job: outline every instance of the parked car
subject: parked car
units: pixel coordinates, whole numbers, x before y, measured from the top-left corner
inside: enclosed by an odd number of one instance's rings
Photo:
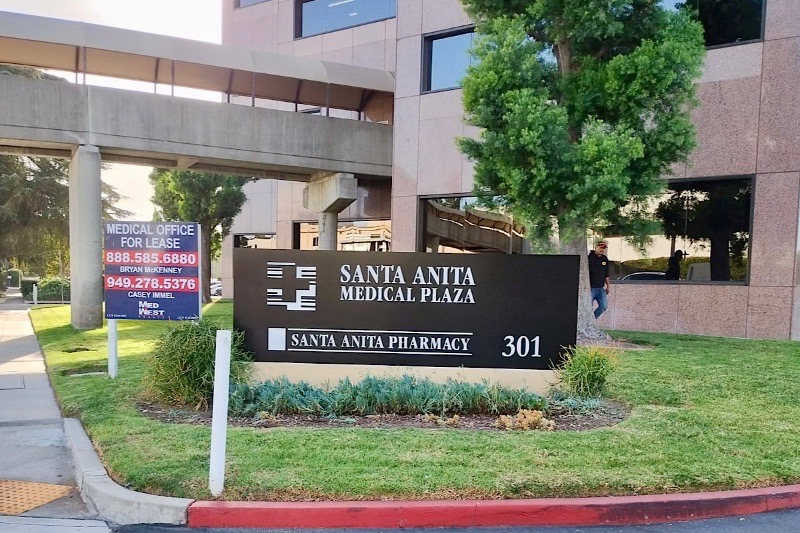
[[[211,281],[210,286],[210,294],[213,296],[221,296],[222,292],[222,282],[220,281]]]
[[[636,273],[631,273],[619,279],[622,281],[644,281],[665,280],[665,273],[661,272],[634,272]]]

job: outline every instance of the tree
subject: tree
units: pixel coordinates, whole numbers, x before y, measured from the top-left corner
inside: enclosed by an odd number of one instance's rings
[[[200,224],[202,249],[202,280],[203,302],[210,302],[210,283],[212,250],[219,250],[222,238],[228,235],[234,218],[240,211],[246,200],[242,187],[253,178],[171,169],[155,169],[149,176],[154,188],[154,195],[152,200],[156,207],[156,218],[160,220],[196,222]]]
[[[581,280],[579,292],[578,338],[605,337],[595,326],[588,287],[586,229],[603,222],[622,227],[626,222],[639,227],[647,211],[647,199],[664,188],[660,177],[668,173],[671,164],[685,159],[694,146],[694,130],[689,113],[695,101],[693,80],[700,74],[704,48],[702,27],[687,13],[665,11],[653,0],[461,0],[476,23],[477,36],[472,52],[475,59],[462,83],[466,122],[480,129],[477,138],[460,139],[459,147],[475,164],[476,194],[495,198],[517,218],[527,221],[528,234],[545,242],[557,232],[560,252],[581,255]]]
[[[0,224],[4,230],[0,234],[0,258],[8,260],[35,273],[48,276],[69,274],[69,199],[68,162],[58,159],[31,157],[0,156]],[[116,207],[116,203],[122,198],[112,186],[103,183],[102,188],[103,202],[102,206],[104,219],[116,219],[130,216],[130,212]]]

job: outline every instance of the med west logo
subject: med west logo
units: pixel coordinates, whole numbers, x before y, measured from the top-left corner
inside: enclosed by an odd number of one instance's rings
[[[268,261],[267,266],[267,276],[270,285],[267,289],[267,306],[283,306],[289,311],[316,311],[317,281],[317,267],[300,266],[292,262],[278,262]],[[280,287],[273,287],[276,283]]]

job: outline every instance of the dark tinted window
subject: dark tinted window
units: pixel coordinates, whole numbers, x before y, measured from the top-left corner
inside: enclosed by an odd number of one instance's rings
[[[297,0],[297,12],[299,19],[297,37],[303,37],[320,34],[368,23],[395,17],[396,13],[396,0]]]
[[[743,282],[747,280],[748,260],[750,240],[752,177],[700,180],[670,183],[666,192],[652,202],[652,231],[643,249],[633,246],[624,235],[600,235],[609,243],[607,255],[613,263],[613,277],[623,279],[630,274],[638,272],[666,272],[673,265],[676,271],[672,280],[727,282]],[[645,280],[651,276],[641,275],[627,280]]]
[[[679,9],[687,6],[699,14],[699,19],[705,30],[706,46],[715,46],[757,40],[762,39],[763,17],[764,0],[661,0],[661,5],[669,9]]]
[[[446,89],[459,88],[471,60],[468,51],[472,45],[474,33],[471,29],[461,33],[427,38],[425,42],[424,80],[423,85],[423,91],[433,91]]]

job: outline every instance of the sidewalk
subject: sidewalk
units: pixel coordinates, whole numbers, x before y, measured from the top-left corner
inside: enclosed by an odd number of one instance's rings
[[[0,301],[0,451],[0,482],[5,482],[6,490],[15,494],[6,496],[28,508],[33,500],[27,495],[34,494],[45,500],[52,494],[67,492],[64,496],[21,513],[17,516],[0,516],[0,531],[37,531],[40,525],[50,524],[53,531],[86,531],[84,526],[91,525],[93,531],[103,531],[104,523],[91,520],[97,516],[82,500],[75,481],[71,454],[67,444],[63,420],[47,376],[43,359],[28,316],[28,306],[22,299],[18,290],[10,289]],[[20,490],[18,481],[41,483],[66,487],[60,491],[55,487],[24,485],[27,490]]]
[[[158,523],[185,524],[191,527],[336,528],[481,527],[559,525],[629,525],[736,516],[800,507],[800,485],[759,489],[707,493],[614,497],[470,501],[268,502],[198,501],[149,495],[125,489],[110,479],[79,421],[62,418],[46,373],[43,359],[27,313],[28,306],[14,294],[0,300],[0,451],[0,480],[36,481],[73,487],[69,495],[18,516],[0,516],[0,532],[48,533],[88,531],[99,533],[110,531],[105,523],[91,518],[98,518],[120,525]],[[79,497],[76,487],[80,488],[83,500],[90,502],[89,508]]]

